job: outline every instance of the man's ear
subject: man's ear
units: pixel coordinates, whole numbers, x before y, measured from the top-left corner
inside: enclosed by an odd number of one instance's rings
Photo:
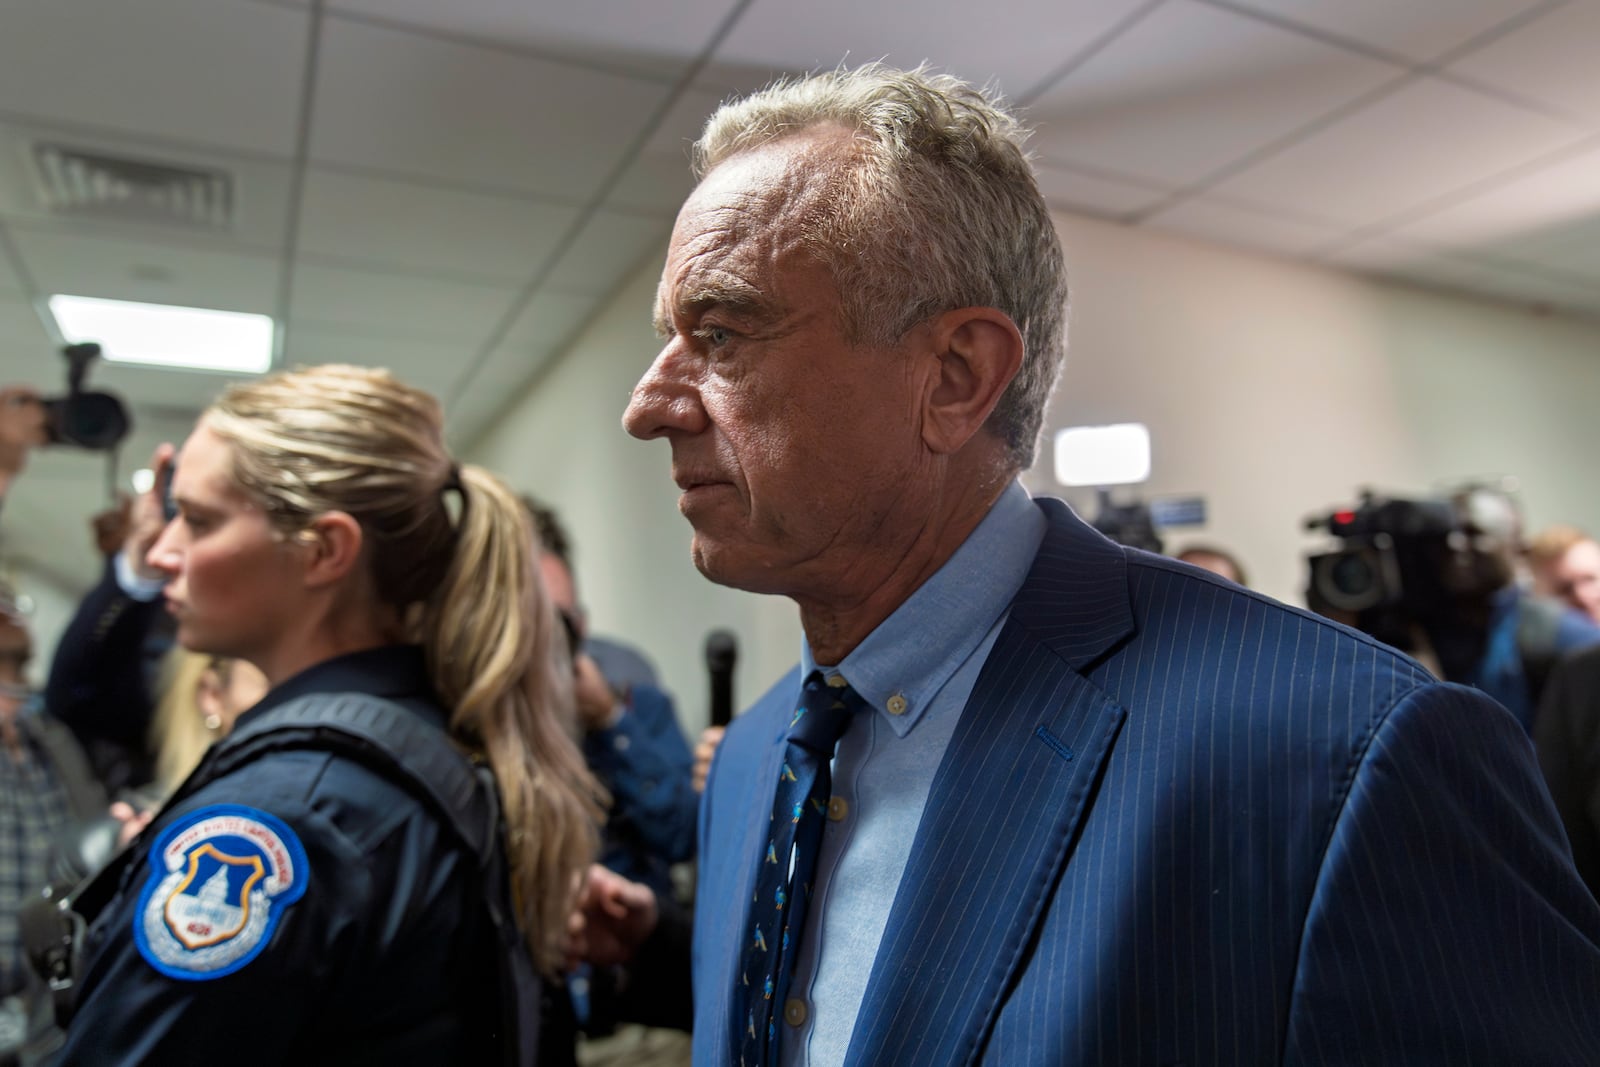
[[[939,362],[924,403],[923,438],[930,449],[939,454],[954,454],[979,431],[1022,364],[1024,343],[1012,318],[995,308],[976,306],[947,311],[930,322],[934,358]]]
[[[295,541],[306,553],[305,581],[309,588],[318,588],[334,584],[342,580],[355,569],[360,560],[364,541],[361,527],[353,517],[341,511],[331,511],[322,514],[313,520],[310,526],[295,536]]]

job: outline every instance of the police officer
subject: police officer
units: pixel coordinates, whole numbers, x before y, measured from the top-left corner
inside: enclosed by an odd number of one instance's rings
[[[486,471],[454,465],[442,446],[438,403],[381,371],[333,365],[234,385],[203,415],[182,451],[173,486],[177,512],[147,556],[168,578],[165,597],[184,647],[254,663],[272,687],[219,750],[254,733],[264,737],[254,754],[230,765],[216,751],[133,845],[113,896],[89,930],[78,1002],[61,1063],[399,1064],[494,1063],[532,1058],[507,1051],[506,943],[496,935],[495,902],[516,914],[512,953],[526,953],[546,976],[557,973],[571,892],[594,847],[595,788],[568,733],[571,677],[555,668],[562,640],[538,582],[531,533],[519,501]],[[504,826],[485,858],[462,843],[460,828],[404,776],[304,728],[279,746],[264,728],[289,711],[315,715],[353,701],[385,710],[371,748],[436,757],[451,746],[491,770]]]

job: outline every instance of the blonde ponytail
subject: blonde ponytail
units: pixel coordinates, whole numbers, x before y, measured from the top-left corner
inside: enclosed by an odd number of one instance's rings
[[[572,678],[554,610],[542,593],[531,526],[518,498],[486,471],[469,465],[458,472],[462,502],[454,560],[436,594],[427,601],[422,626],[431,677],[444,704],[452,709],[451,733],[480,749],[496,777],[508,832],[507,850],[515,899],[520,902],[523,926],[537,961],[549,974],[559,972],[571,897],[569,893],[597,848],[600,791],[574,741]]]
[[[342,511],[361,524],[374,592],[412,626],[409,638],[423,644],[433,687],[450,714],[450,734],[464,749],[489,764],[498,786],[507,829],[507,860],[522,929],[536,961],[547,974],[558,974],[572,895],[595,851],[605,795],[576,748],[571,669],[562,658],[555,616],[539,579],[535,536],[520,502],[497,478],[477,467],[457,468],[443,447],[440,409],[433,397],[400,383],[385,371],[351,366],[324,366],[288,372],[231,387],[203,416],[204,424],[233,447],[234,476],[285,535],[303,531],[319,513]]]

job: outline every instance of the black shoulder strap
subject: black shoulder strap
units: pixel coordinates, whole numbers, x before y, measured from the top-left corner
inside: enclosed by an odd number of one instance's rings
[[[539,1037],[540,984],[515,921],[503,853],[497,846],[501,837],[498,795],[492,773],[455,748],[444,732],[391,701],[359,693],[309,695],[263,711],[215,745],[168,801],[165,811],[214,781],[270,752],[306,748],[337,752],[415,788],[477,860],[484,898],[496,937],[505,1063],[519,1067],[534,1063]],[[102,902],[83,900],[79,911],[91,918]]]
[[[167,803],[168,808],[217,779],[269,752],[300,748],[331,749],[416,787],[481,863],[486,864],[495,851],[499,815],[495,789],[484,787],[470,760],[450,743],[442,731],[391,701],[360,693],[308,695],[266,710],[219,742]]]

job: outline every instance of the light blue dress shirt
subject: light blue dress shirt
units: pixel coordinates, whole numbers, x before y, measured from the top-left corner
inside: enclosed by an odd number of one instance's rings
[[[938,571],[837,666],[817,665],[808,644],[802,650],[802,680],[814,669],[840,673],[872,707],[848,727],[833,761],[833,796],[815,878],[815,889],[789,995],[806,1003],[805,1022],[781,1025],[780,1060],[784,1065],[837,1064],[844,1060],[865,988],[936,771],[974,685],[1044,537],[1046,520],[1019,483],[1007,487],[974,532]]]

